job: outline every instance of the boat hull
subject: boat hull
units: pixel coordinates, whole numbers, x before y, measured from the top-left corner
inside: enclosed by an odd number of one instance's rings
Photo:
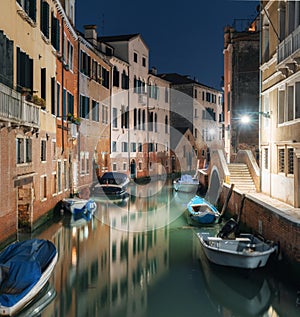
[[[271,254],[276,250],[276,246],[269,246],[261,241],[264,245],[264,251],[255,251],[255,245],[250,245],[242,240],[244,244],[243,248],[239,247],[241,246],[240,240],[225,240],[218,238],[211,237],[211,239],[206,240],[202,234],[198,233],[197,235],[207,259],[211,262],[218,265],[234,267],[238,268],[253,269],[260,268],[265,266]]]

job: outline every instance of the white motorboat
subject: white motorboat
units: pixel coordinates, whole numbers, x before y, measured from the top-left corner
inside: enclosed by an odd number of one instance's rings
[[[236,223],[233,219],[230,219],[224,226],[218,234],[217,236],[207,232],[198,232],[197,235],[205,254],[209,261],[216,264],[226,266],[250,269],[260,268],[265,266],[271,254],[277,250],[277,246],[271,242],[267,242],[260,238],[250,233],[242,233],[229,238],[229,235],[232,233]]]

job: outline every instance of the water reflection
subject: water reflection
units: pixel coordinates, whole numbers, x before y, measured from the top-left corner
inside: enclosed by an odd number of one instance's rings
[[[188,226],[183,212],[190,197],[175,195],[171,185],[158,182],[142,186],[131,185],[129,189],[130,195],[123,200],[98,199],[94,197],[97,203],[97,213],[90,221],[70,226],[64,217],[41,232],[40,237],[51,239],[58,248],[59,258],[54,272],[50,280],[57,294],[55,300],[48,305],[41,315],[62,317],[85,316],[133,317],[137,316],[174,317],[187,315],[212,316],[273,316],[299,316],[300,309],[295,305],[295,292],[284,285],[268,271],[261,271],[263,274],[246,276],[237,274],[236,270],[224,270],[210,265],[200,252],[198,243],[194,231],[200,229]],[[205,230],[218,230],[214,228],[205,228]]]

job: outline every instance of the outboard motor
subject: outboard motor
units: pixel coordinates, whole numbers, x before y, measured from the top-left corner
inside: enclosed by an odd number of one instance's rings
[[[229,235],[233,233],[234,234],[235,234],[238,228],[238,223],[232,218],[230,218],[224,225],[219,232],[218,231],[217,237],[219,237],[223,239],[229,238]]]

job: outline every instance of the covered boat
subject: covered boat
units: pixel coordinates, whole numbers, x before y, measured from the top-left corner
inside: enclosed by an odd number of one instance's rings
[[[209,261],[216,264],[226,266],[250,269],[260,268],[265,266],[271,254],[277,250],[277,247],[272,242],[268,242],[252,234],[248,233],[236,234],[237,224],[234,219],[230,219],[223,227],[217,235],[216,237],[210,233],[202,232],[197,233],[201,245],[205,254]]]
[[[40,239],[32,239],[14,243],[6,247],[0,254],[0,315],[6,315],[11,316],[31,302],[46,284],[49,279],[57,261],[58,255],[56,247],[51,241]]]
[[[185,192],[187,193],[192,192],[196,193],[198,189],[199,185],[199,181],[196,177],[192,177],[192,176],[188,174],[184,174],[179,178],[175,180],[174,179],[173,186],[175,190],[176,191]]]
[[[216,207],[209,202],[204,198],[197,195],[191,199],[187,205],[187,210],[189,218],[198,224],[211,224],[215,223],[218,218],[219,218],[220,214]]]
[[[99,184],[96,185],[93,189],[94,195],[121,196],[125,195],[128,193],[126,191],[130,181],[128,177],[125,173],[115,172],[107,172],[102,175],[102,176],[98,178]]]

